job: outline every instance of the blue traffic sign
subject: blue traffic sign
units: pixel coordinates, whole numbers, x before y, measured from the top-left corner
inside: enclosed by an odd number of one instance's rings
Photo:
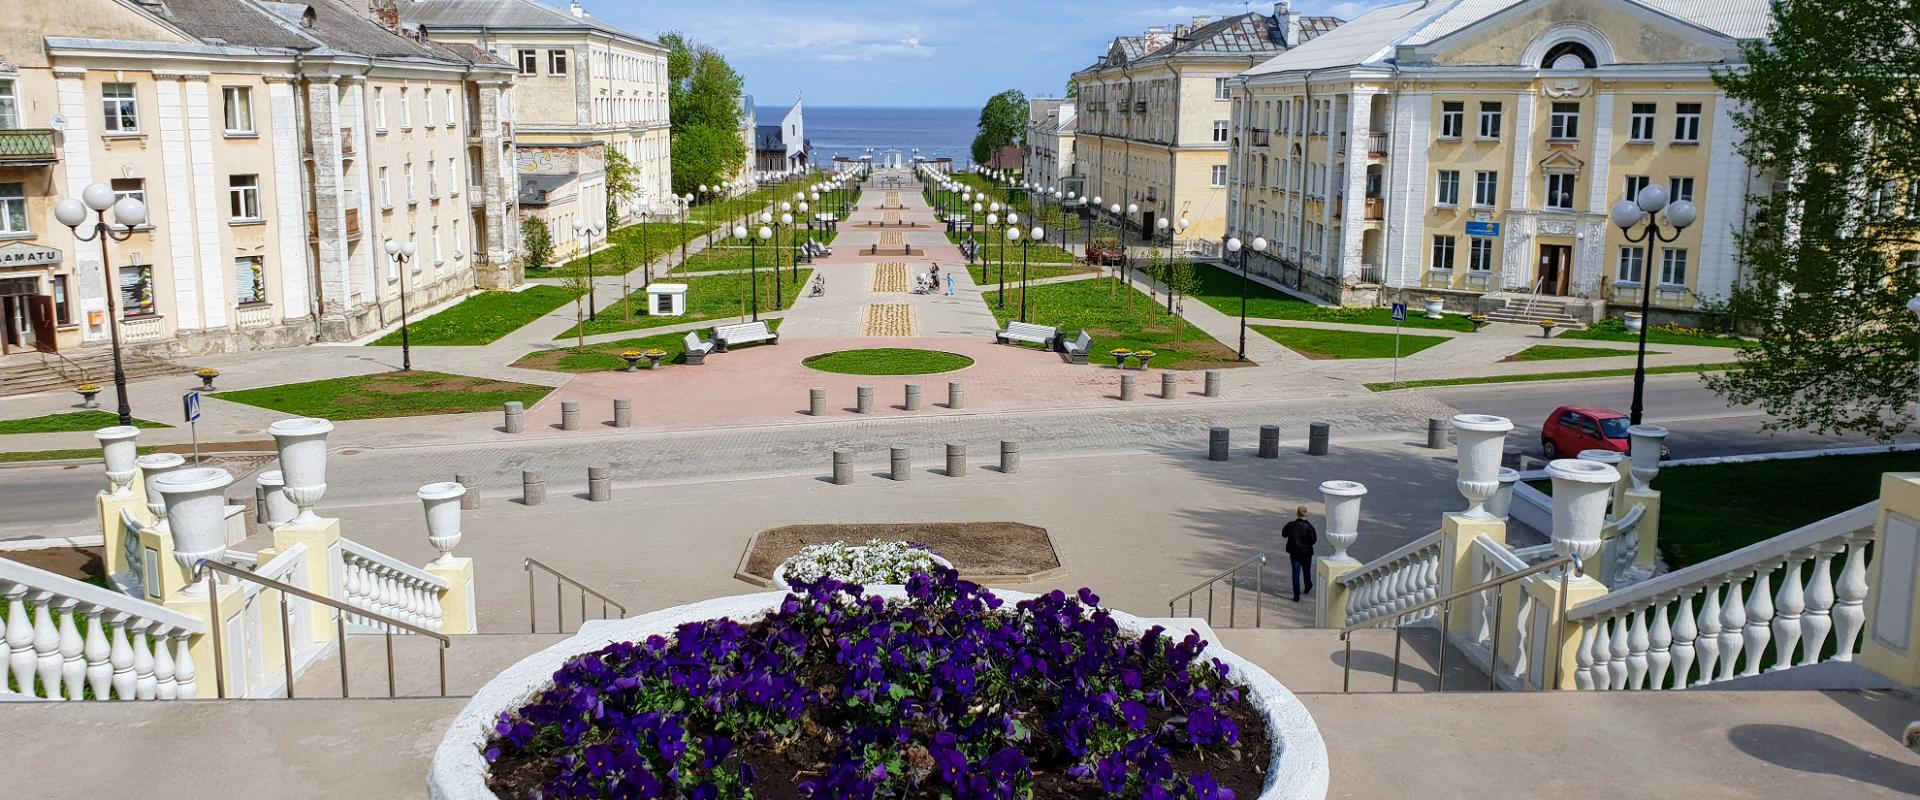
[[[1500,222],[1471,221],[1466,223],[1465,232],[1469,237],[1484,238],[1491,238],[1500,236]]]
[[[196,423],[200,416],[200,392],[188,392],[183,398],[184,422]]]
[[[1396,321],[1404,321],[1407,317],[1407,306],[1403,303],[1394,303],[1392,306],[1392,318]]]

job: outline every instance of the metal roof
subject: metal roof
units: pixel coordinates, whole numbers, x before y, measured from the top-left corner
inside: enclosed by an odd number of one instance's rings
[[[520,173],[519,178],[519,205],[544,206],[550,203],[550,194],[577,180],[579,174],[571,172],[560,174],[534,173]]]
[[[1283,51],[1287,49],[1280,21],[1276,17],[1258,13],[1248,13],[1224,18],[1192,30],[1184,36],[1176,36],[1172,43],[1141,59],[1149,61],[1185,56],[1200,57],[1232,56]],[[1301,41],[1296,46],[1338,26],[1342,21],[1335,17],[1302,17],[1300,21]]]
[[[333,52],[366,56],[430,59],[456,63],[504,64],[476,50],[458,51],[396,32],[370,18],[365,10],[342,0],[309,0],[297,3],[256,0],[169,0],[161,5],[134,5],[138,10],[169,23],[206,44],[315,53]]]
[[[578,16],[533,0],[418,0],[402,3],[402,14],[405,19],[429,27],[516,29],[571,29],[599,32],[656,46],[658,42],[615,27],[589,15]]]

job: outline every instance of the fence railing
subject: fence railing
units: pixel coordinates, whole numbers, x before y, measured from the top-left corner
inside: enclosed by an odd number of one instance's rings
[[[599,600],[601,619],[606,619],[610,609],[618,609],[620,618],[626,617],[627,608],[621,603],[567,575],[533,558],[525,558],[522,566],[528,577],[529,599],[529,632],[538,633],[535,574],[536,569],[553,577],[555,584],[555,598],[556,632],[566,633],[564,591],[566,586],[571,585],[579,592],[579,619],[582,624],[587,620],[589,596]]]
[[[1395,625],[1432,617],[1429,611],[1423,616],[1398,619],[1405,612],[1434,598],[1440,579],[1441,531],[1435,530],[1341,577],[1338,581],[1348,589],[1346,615],[1349,625],[1362,625],[1385,618],[1395,618]]]
[[[446,580],[361,544],[342,538],[339,544],[344,569],[343,582],[346,604],[379,616],[398,619],[417,627],[438,631],[444,629],[443,597],[448,587]],[[357,632],[386,632],[383,626],[368,619],[350,619]]]
[[[1205,619],[1210,627],[1215,627],[1216,587],[1222,581],[1227,581],[1228,613],[1226,628],[1236,627],[1238,594],[1244,574],[1250,570],[1253,576],[1252,594],[1254,627],[1261,627],[1264,602],[1263,585],[1264,565],[1268,557],[1262,552],[1249,557],[1201,582],[1192,588],[1171,598],[1168,602],[1169,616],[1178,614],[1177,606],[1183,599],[1186,603],[1184,616],[1193,617],[1195,599],[1205,592]]]
[[[195,697],[197,669],[191,653],[192,639],[205,631],[201,621],[172,609],[10,560],[0,558],[0,598],[5,612],[0,624],[7,653],[0,660],[0,695],[20,695],[51,700],[168,700]]]

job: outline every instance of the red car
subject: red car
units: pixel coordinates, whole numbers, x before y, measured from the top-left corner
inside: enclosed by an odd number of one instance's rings
[[[1542,426],[1541,444],[1544,455],[1549,460],[1564,457],[1575,457],[1581,450],[1593,449],[1608,450],[1625,454],[1630,452],[1629,426],[1631,417],[1620,412],[1598,407],[1582,406],[1562,406],[1554,411]],[[1661,459],[1669,458],[1669,450],[1663,444]]]

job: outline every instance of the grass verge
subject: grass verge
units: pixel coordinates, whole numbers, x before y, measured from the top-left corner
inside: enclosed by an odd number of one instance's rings
[[[1027,291],[1028,319],[1034,323],[1058,327],[1070,339],[1085,329],[1093,339],[1091,362],[1111,361],[1107,354],[1114,349],[1151,350],[1157,353],[1151,364],[1168,369],[1198,369],[1246,366],[1253,362],[1237,362],[1235,352],[1192,325],[1185,324],[1151,299],[1110,280],[1083,280],[1029,287]],[[1010,287],[1002,307],[999,291],[985,293],[984,298],[1002,326],[1010,319],[1019,319],[1019,289]]]
[[[1327,307],[1319,306],[1255,281],[1248,280],[1246,308],[1248,317],[1370,325],[1392,327],[1396,325],[1390,308],[1374,307]],[[1199,286],[1192,296],[1218,310],[1237,317],[1240,313],[1242,279],[1237,273],[1203,261],[1195,271]],[[1465,316],[1449,314],[1435,321],[1411,310],[1401,327],[1466,331],[1471,331],[1475,328]]]
[[[1668,325],[1657,325],[1647,329],[1647,343],[1654,344],[1684,345],[1738,348],[1753,346],[1753,342],[1728,335],[1709,333],[1701,330]],[[1584,330],[1571,330],[1560,333],[1556,339],[1591,340],[1626,342],[1638,342],[1640,334],[1628,332],[1623,321],[1617,318],[1608,318]]]
[[[598,319],[584,323],[587,336],[709,320],[745,319],[751,312],[756,283],[755,275],[746,271],[723,274],[695,276],[684,280],[688,287],[685,314],[681,316],[652,316],[647,314],[647,295],[643,287],[624,299],[598,309]],[[768,269],[757,274],[758,308],[763,313],[791,308],[811,278],[812,269],[802,267],[794,279],[792,267],[782,267],[780,280],[781,302],[776,303],[774,278]],[[576,325],[554,339],[558,343],[577,337],[580,326]],[[628,307],[632,313],[631,322],[626,319]]]
[[[626,370],[626,363],[620,354],[629,350],[645,350],[657,348],[666,352],[663,362],[668,365],[684,365],[684,332],[654,335],[599,344],[590,344],[583,350],[576,350],[570,346],[532,352],[522,356],[512,365],[520,368],[537,369],[556,372],[579,373]],[[768,320],[769,328],[777,330],[782,320]],[[715,358],[725,358],[724,354],[710,354]],[[642,361],[641,369],[647,369]]]
[[[72,411],[14,420],[0,420],[0,435],[89,431],[119,425],[119,419],[117,414],[98,410]],[[173,426],[162,423],[137,418],[133,420],[135,427],[153,429],[168,428]]]
[[[562,306],[570,299],[561,287],[546,285],[533,285],[521,292],[491,291],[476,295],[429,317],[410,323],[408,337],[413,346],[475,346],[488,344]],[[401,332],[396,330],[371,343],[371,346],[401,346]]]
[[[908,348],[872,348],[832,352],[809,357],[802,362],[805,366],[821,371],[845,374],[886,376],[897,375],[919,375],[949,372],[969,367],[975,362],[972,358],[954,353]]]
[[[97,448],[82,448],[78,449],[68,449],[10,452],[0,452],[0,463],[24,463],[44,461],[71,460],[99,460],[103,458],[101,450]],[[142,455],[158,452],[156,447],[138,447],[136,453]]]
[[[1502,362],[1526,362],[1631,356],[1635,355],[1635,351],[1607,348],[1549,345],[1535,345],[1504,358]],[[1647,355],[1661,355],[1665,352],[1649,350]]]
[[[1391,358],[1397,355],[1406,356],[1449,341],[1449,337],[1409,335],[1400,335],[1397,349],[1394,334],[1293,327],[1267,326],[1255,325],[1252,329],[1307,358],[1319,360]]]
[[[1618,369],[1506,375],[1480,376],[1404,381],[1397,384],[1389,382],[1369,383],[1364,385],[1371,391],[1380,392],[1408,389],[1499,383],[1525,382],[1630,376],[1636,371],[1631,368]],[[1726,371],[1739,368],[1736,362],[1650,367],[1645,371],[1649,374],[1671,374]]]
[[[296,416],[319,417],[337,421],[344,420],[464,413],[498,409],[506,401],[520,401],[531,406],[553,390],[548,387],[428,371],[375,373],[371,374],[220,393],[222,400],[260,407]]]

